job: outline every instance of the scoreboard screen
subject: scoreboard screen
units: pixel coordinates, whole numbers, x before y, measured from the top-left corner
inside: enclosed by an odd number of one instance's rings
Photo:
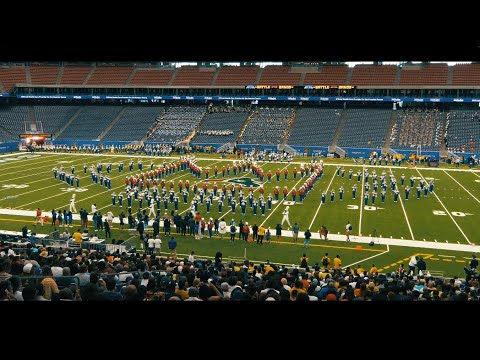
[[[328,90],[333,89],[344,90],[348,90],[355,89],[355,86],[349,85],[303,85],[299,86],[285,85],[247,85],[244,89],[293,89],[318,90]]]
[[[52,134],[48,133],[40,133],[38,134],[21,134],[19,135],[20,139],[41,140],[40,139],[50,140],[52,138]]]
[[[52,139],[52,134],[46,133],[40,133],[38,134],[20,134],[19,137],[21,141],[21,150],[34,151],[31,149],[33,149],[35,145],[42,145],[46,144],[48,145]]]

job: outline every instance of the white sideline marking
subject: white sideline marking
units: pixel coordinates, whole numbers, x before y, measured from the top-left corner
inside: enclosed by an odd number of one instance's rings
[[[345,266],[343,266],[343,268],[350,267],[357,264],[365,261],[376,257],[382,255],[383,255],[389,252],[389,245],[387,242],[387,250],[383,252],[366,258],[356,262],[349,264]]]

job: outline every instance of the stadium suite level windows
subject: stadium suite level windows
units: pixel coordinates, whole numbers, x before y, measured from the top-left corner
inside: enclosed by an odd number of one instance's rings
[[[305,89],[301,87],[294,87],[290,89],[271,89],[219,88],[139,88],[123,87],[113,88],[91,87],[74,88],[62,87],[46,87],[21,86],[13,88],[11,95],[49,95],[53,94],[58,95],[127,95],[142,96],[151,95],[160,96],[164,95],[175,96],[303,96],[308,97],[312,96],[337,97],[347,96],[350,97],[471,97],[473,98],[480,97],[480,89],[404,89],[400,88],[380,89],[364,89],[360,88],[350,89]]]

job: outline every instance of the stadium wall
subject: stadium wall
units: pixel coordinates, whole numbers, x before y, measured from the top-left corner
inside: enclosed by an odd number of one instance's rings
[[[70,146],[74,144],[78,146],[97,146],[101,143],[106,147],[121,145],[126,145],[131,143],[131,141],[107,141],[85,140],[67,140],[56,140],[51,142],[54,144]],[[346,151],[347,156],[353,158],[361,157],[368,158],[372,152],[376,152],[379,156],[381,153],[381,149],[355,148],[341,147]],[[314,146],[290,146],[300,153],[304,153],[308,149],[307,155],[309,156],[315,153],[326,157],[328,153],[328,147]],[[264,151],[277,151],[277,145],[253,144],[238,144],[237,147],[245,151],[250,151],[256,149]],[[18,143],[5,143],[0,145],[0,152],[18,151]],[[212,146],[218,149],[224,143],[190,143],[190,146]],[[439,159],[439,151],[422,151],[421,154],[425,156],[429,156],[434,159]],[[397,150],[395,151],[407,157],[416,152],[415,150]],[[146,142],[143,144],[147,145],[164,144],[173,145],[173,142]],[[475,155],[480,156],[479,154],[462,153],[458,155],[467,157],[471,155]]]
[[[134,141],[113,141],[83,140],[61,139],[52,141],[52,144],[61,145],[65,145],[70,146],[74,144],[78,146],[97,146],[100,144],[107,146],[127,145],[132,143]],[[172,145],[174,142],[165,142],[161,143],[153,142],[144,142],[144,145],[165,144]]]
[[[0,153],[13,152],[18,151],[19,142],[10,142],[6,143],[0,143]]]

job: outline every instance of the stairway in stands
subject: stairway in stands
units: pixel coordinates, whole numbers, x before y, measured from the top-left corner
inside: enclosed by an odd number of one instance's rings
[[[83,82],[82,86],[83,85],[86,85],[89,80],[92,76],[96,69],[96,65],[94,65],[91,69]]]
[[[245,130],[251,120],[254,113],[252,110],[248,116],[243,124],[238,136],[237,136],[236,140],[237,142],[241,142],[242,137]]]
[[[127,107],[123,107],[118,113],[116,116],[102,133],[98,136],[97,140],[99,141],[103,139],[103,138],[118,121],[124,113],[126,111]]]
[[[57,76],[56,82],[56,86],[57,85],[61,84],[61,82],[63,75],[64,70],[64,66],[60,66],[59,69]]]
[[[66,123],[54,136],[54,140],[58,138],[64,131],[65,129],[69,127],[69,126],[80,114],[86,107],[87,106],[81,106],[76,112]]]
[[[292,120],[289,125],[289,127],[285,129],[284,138],[283,136],[282,144],[285,145],[286,145],[290,136],[290,133],[291,131],[294,127],[297,120],[297,109],[294,109],[293,119]]]
[[[391,136],[393,128],[397,120],[397,111],[395,110],[393,110],[391,114],[390,121],[390,123],[387,131],[383,148],[382,147],[382,152],[387,152],[390,148]]]

